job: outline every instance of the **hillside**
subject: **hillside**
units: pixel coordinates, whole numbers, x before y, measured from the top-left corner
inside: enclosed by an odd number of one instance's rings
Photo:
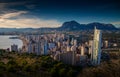
[[[118,30],[114,25],[110,24],[99,23],[97,22],[86,24],[79,24],[78,22],[74,21],[70,21],[68,22],[62,23],[64,24],[60,27],[58,28],[61,30],[71,31],[71,30],[75,31],[73,30],[93,30],[96,25],[97,30],[98,29],[103,30]]]
[[[107,30],[111,31],[116,30],[120,30],[114,26],[115,25],[109,24],[100,23],[96,22],[87,24],[81,24],[75,21],[67,21],[69,22],[65,22],[60,26],[62,27],[54,28],[48,28],[50,27],[44,28],[46,27],[40,28],[0,28],[0,32],[36,32],[37,31],[44,32],[49,31],[47,32],[52,31],[72,31],[87,30],[93,30],[96,25],[96,29],[97,28],[101,30]]]
[[[75,66],[67,65],[61,62],[53,60],[50,56],[38,56],[34,54],[29,54],[25,53],[19,54],[15,52],[7,52],[3,50],[0,50],[0,77],[90,77],[120,77],[120,72],[119,74],[120,68],[120,52],[113,53],[110,53],[110,56],[111,60],[109,61],[105,61],[101,63],[102,64],[96,67],[88,67],[84,68],[79,66]]]

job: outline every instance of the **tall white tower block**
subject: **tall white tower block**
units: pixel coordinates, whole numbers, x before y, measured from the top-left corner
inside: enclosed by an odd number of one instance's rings
[[[101,56],[101,50],[102,38],[102,34],[100,30],[96,29],[96,28],[95,26],[94,34],[93,45],[93,49],[91,57],[91,60],[93,65],[99,65],[100,64]]]

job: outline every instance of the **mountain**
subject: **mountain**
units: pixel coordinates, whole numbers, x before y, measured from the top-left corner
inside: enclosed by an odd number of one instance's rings
[[[117,29],[114,25],[110,24],[107,24],[95,22],[93,23],[87,24],[87,28],[90,29],[94,29],[95,25],[97,29],[104,30],[117,30]]]
[[[78,30],[82,29],[80,30],[84,29],[84,25],[77,23],[79,22],[74,21],[70,21],[68,22],[64,22],[62,26],[58,28],[60,29],[58,30],[64,30],[69,31],[74,30]]]
[[[118,30],[120,30],[120,27],[118,27]]]
[[[60,28],[59,26],[59,30],[64,30],[69,31],[74,30],[72,31],[77,30],[90,30],[94,29],[95,25],[97,29],[104,30],[118,30],[114,25],[110,24],[99,23],[97,22],[86,24],[79,24],[78,22],[74,21],[70,21],[68,22],[63,23],[63,24]]]
[[[87,30],[93,30],[96,25],[97,30],[98,29],[103,30],[111,30],[109,31],[114,30],[120,30],[120,27],[119,29],[114,26],[115,25],[109,24],[100,23],[96,22],[87,24],[79,24],[78,22],[74,21],[67,21],[69,22],[64,22],[61,27],[55,28],[18,28],[20,29],[16,28],[0,28],[0,32],[37,32],[35,31],[40,32],[38,31],[43,32],[58,31],[72,31]]]
[[[0,28],[0,32],[29,32],[34,30],[36,29],[30,28]]]

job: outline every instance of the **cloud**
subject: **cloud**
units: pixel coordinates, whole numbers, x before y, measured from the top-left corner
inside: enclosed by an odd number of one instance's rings
[[[3,22],[0,23],[1,26],[0,27],[9,28],[23,28],[30,27],[34,28],[45,27],[58,27],[62,24],[61,23],[55,20],[43,20],[41,19],[29,18],[30,19],[26,18],[20,19],[22,18],[18,19],[12,20],[9,19],[5,19]]]
[[[0,16],[0,19],[5,19],[15,17],[20,15],[23,14],[27,13],[27,11],[18,11],[20,12],[16,12],[4,14]]]
[[[8,13],[13,12],[20,11],[19,7],[25,7],[27,2],[25,1],[18,1],[10,2],[4,1],[6,2],[2,1],[4,2],[0,2],[0,14]],[[21,10],[22,10],[22,9],[21,8]]]
[[[0,9],[5,8],[6,4],[7,3],[0,3]]]
[[[117,22],[112,22],[112,24],[120,24],[120,21],[115,21]]]
[[[20,12],[9,13],[1,15],[0,16],[0,27],[9,28],[23,28],[30,27],[34,28],[45,27],[58,27],[62,24],[56,20],[50,19],[52,20],[44,20],[37,17],[32,18],[32,16],[28,18],[26,17],[22,17],[21,14],[24,14],[28,12],[25,11],[18,11]],[[15,17],[17,18],[14,19],[10,19],[14,17]]]
[[[26,5],[24,6],[28,9],[35,9],[36,5],[32,4],[28,4],[30,5]]]
[[[111,23],[117,27],[120,27],[120,21],[115,21],[117,22],[113,22]]]

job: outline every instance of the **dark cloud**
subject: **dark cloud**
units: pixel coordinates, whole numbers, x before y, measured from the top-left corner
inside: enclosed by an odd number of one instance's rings
[[[35,15],[39,17],[42,17],[47,19],[48,18],[54,18],[52,19],[57,18],[58,20],[69,19],[67,18],[72,19],[76,19],[85,18],[85,17],[88,18],[90,17],[91,19],[94,18],[95,18],[95,20],[99,18],[101,19],[105,19],[105,18],[109,20],[119,20],[120,18],[120,4],[119,0],[0,0],[0,9],[1,9],[0,13],[4,13],[18,11],[29,11],[29,16],[30,14]]]
[[[22,6],[27,6],[28,9],[36,9],[34,8],[39,9],[47,9],[47,10],[49,9],[53,10],[52,9],[58,10],[56,9],[60,10],[64,9],[67,10],[71,10],[75,9],[80,10],[88,10],[86,11],[90,10],[94,10],[98,9],[99,10],[103,10],[105,9],[109,11],[110,10],[119,10],[120,7],[119,2],[118,0],[0,0],[1,3],[7,3],[12,4],[12,3],[15,5],[11,5],[11,8],[15,7],[13,8],[18,9],[16,8],[20,9],[19,7],[23,8],[21,9],[26,9],[26,8]],[[21,3],[21,7],[20,5]]]

